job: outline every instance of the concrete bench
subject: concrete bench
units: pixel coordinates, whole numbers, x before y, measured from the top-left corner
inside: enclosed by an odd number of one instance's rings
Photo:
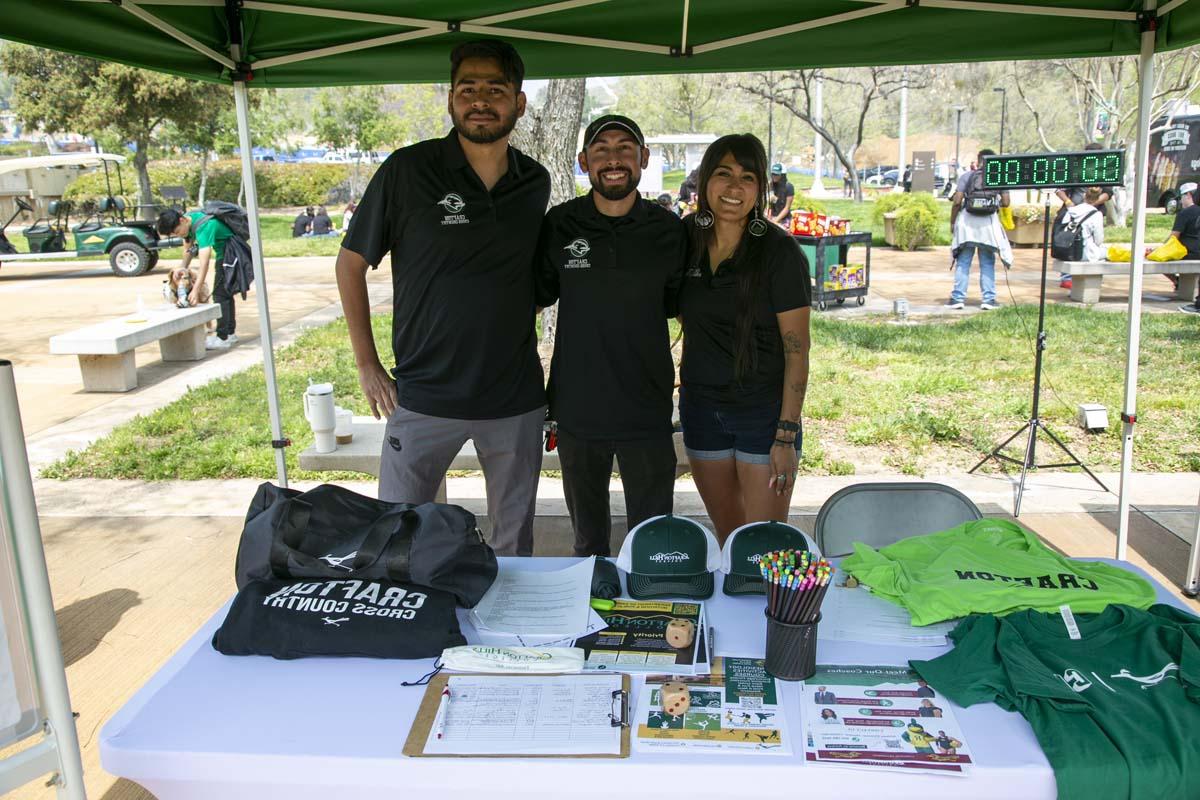
[[[1099,302],[1101,284],[1104,276],[1129,276],[1131,265],[1127,262],[1074,262],[1054,260],[1057,269],[1072,276],[1071,300],[1091,304]],[[1143,275],[1170,275],[1179,274],[1179,279],[1175,293],[1176,298],[1184,300],[1195,299],[1200,278],[1200,260],[1157,262],[1146,260],[1144,264]]]
[[[85,392],[125,392],[137,387],[137,378],[134,351],[138,347],[158,340],[162,361],[198,361],[205,357],[205,324],[222,316],[217,304],[207,304],[185,309],[163,304],[131,315],[88,326],[50,338],[50,353],[58,355],[78,355]]]
[[[385,423],[369,417],[356,417],[353,421],[353,441],[339,446],[332,453],[317,453],[312,445],[300,453],[299,466],[303,469],[317,471],[343,471],[360,472],[379,477]],[[472,441],[467,441],[452,461],[449,470],[478,470],[482,468]],[[687,471],[688,465],[681,433],[676,431],[674,438],[677,461],[677,475]],[[558,449],[542,455],[542,470],[561,470]],[[444,479],[438,491],[437,502],[446,502],[446,485]]]

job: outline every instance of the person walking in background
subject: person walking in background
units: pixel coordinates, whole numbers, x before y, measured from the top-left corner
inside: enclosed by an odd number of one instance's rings
[[[526,107],[523,63],[512,45],[496,40],[462,42],[451,52],[448,108],[454,128],[445,138],[419,142],[394,152],[370,180],[336,260],[337,281],[362,388],[374,416],[386,416],[378,496],[387,502],[432,502],[452,460],[467,440],[473,441],[484,472],[492,546],[501,555],[532,555],[534,507],[541,463],[545,397],[541,364],[536,348],[533,264],[540,230],[550,194],[550,175],[539,163],[509,146],[509,136]],[[372,334],[366,272],[390,253],[393,291],[392,348],[395,367],[390,374],[380,361]]]
[[[999,207],[1008,207],[1011,203],[1009,192],[983,188],[983,158],[995,154],[993,150],[986,149],[979,152],[976,164],[960,177],[953,196],[951,213],[952,242],[951,247],[955,276],[950,299],[944,307],[948,309],[964,309],[972,260],[978,251],[981,298],[980,308],[985,311],[999,308],[995,294],[995,261],[998,254],[1006,269],[1013,262],[1011,246],[998,216]]]
[[[293,222],[292,237],[297,238],[305,236],[310,233],[314,214],[312,207],[307,207],[304,211],[297,215]]]
[[[720,540],[748,521],[787,520],[802,441],[801,420],[809,373],[811,283],[806,259],[791,235],[766,220],[768,169],[763,144],[751,134],[723,136],[707,148],[698,175],[698,212],[685,218],[691,246],[680,297],[684,344],[681,367],[680,414],[685,446],[696,485]]]
[[[1055,223],[1056,228],[1065,218],[1067,213],[1071,208],[1084,202],[1085,195],[1090,189],[1077,187],[1070,189],[1056,189],[1055,194],[1062,204],[1062,209]],[[1097,189],[1096,200],[1088,205],[1099,210],[1101,232],[1100,241],[1103,242],[1103,225],[1107,202],[1112,199],[1112,188],[1091,187]],[[1071,274],[1063,272],[1060,276],[1060,287],[1067,289],[1072,288]],[[1087,151],[1103,150],[1103,146],[1097,142],[1090,142],[1083,148]],[[1088,258],[1084,260],[1105,260]]]
[[[789,182],[784,168],[781,163],[775,163],[771,168],[771,188],[772,198],[769,216],[770,221],[790,230],[791,208],[795,193],[794,185]]]
[[[556,422],[564,494],[575,534],[575,556],[610,556],[611,527],[609,486],[616,458],[624,492],[628,530],[648,518],[672,513],[676,462],[672,425],[674,370],[667,319],[676,315],[677,295],[687,250],[684,225],[670,209],[640,197],[637,188],[650,154],[639,126],[627,117],[607,114],[587,127],[578,161],[592,185],[590,193],[551,208],[542,227],[537,284],[537,305],[559,305],[548,391],[550,418]]]
[[[343,234],[348,232],[351,220],[358,206],[352,201],[347,204],[343,213],[342,224],[342,230]]]

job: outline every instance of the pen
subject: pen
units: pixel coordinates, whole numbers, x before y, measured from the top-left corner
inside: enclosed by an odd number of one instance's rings
[[[709,628],[709,648],[710,664],[716,656],[715,639],[715,627],[710,625]]]
[[[443,738],[448,704],[451,697],[451,693],[448,686],[443,689],[435,721],[435,726],[436,738],[439,740]]]

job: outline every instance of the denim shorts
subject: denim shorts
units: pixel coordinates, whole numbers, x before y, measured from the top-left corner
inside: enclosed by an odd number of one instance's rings
[[[776,426],[780,416],[781,405],[776,403],[729,406],[716,403],[681,386],[679,404],[681,424],[686,454],[694,460],[719,460],[731,458],[750,464],[770,464],[770,450],[777,436]],[[802,445],[802,430],[795,435],[795,449],[800,452]]]

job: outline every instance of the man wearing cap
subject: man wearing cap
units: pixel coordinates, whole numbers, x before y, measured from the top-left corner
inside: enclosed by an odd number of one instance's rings
[[[788,181],[784,167],[781,163],[774,163],[771,168],[771,182],[772,200],[768,215],[771,221],[786,228],[789,224],[791,207],[795,193],[794,186]]]
[[[533,512],[541,460],[541,432],[545,411],[543,377],[535,340],[532,260],[550,190],[549,174],[539,163],[508,146],[508,137],[525,108],[522,60],[510,44],[489,40],[462,43],[452,52],[448,106],[454,129],[445,138],[420,142],[393,153],[373,177],[355,213],[336,263],[337,278],[361,385],[375,416],[387,416],[381,462],[379,497],[387,501],[419,503],[433,501],[450,462],[469,438],[473,442],[485,475],[492,546],[503,555],[531,555]],[[392,346],[395,366],[390,375],[381,363],[374,344],[365,274],[391,252],[393,299]]]
[[[687,251],[683,223],[669,210],[639,196],[637,187],[650,155],[638,125],[626,116],[606,115],[589,124],[578,160],[593,186],[589,194],[554,207],[547,213],[539,245],[538,306],[559,305],[555,346],[548,388],[551,419],[555,419],[565,498],[575,533],[575,555],[610,555],[609,485],[615,456],[622,479],[629,527],[672,510],[676,460],[672,423],[674,373],[667,319],[676,314],[675,299]]]

